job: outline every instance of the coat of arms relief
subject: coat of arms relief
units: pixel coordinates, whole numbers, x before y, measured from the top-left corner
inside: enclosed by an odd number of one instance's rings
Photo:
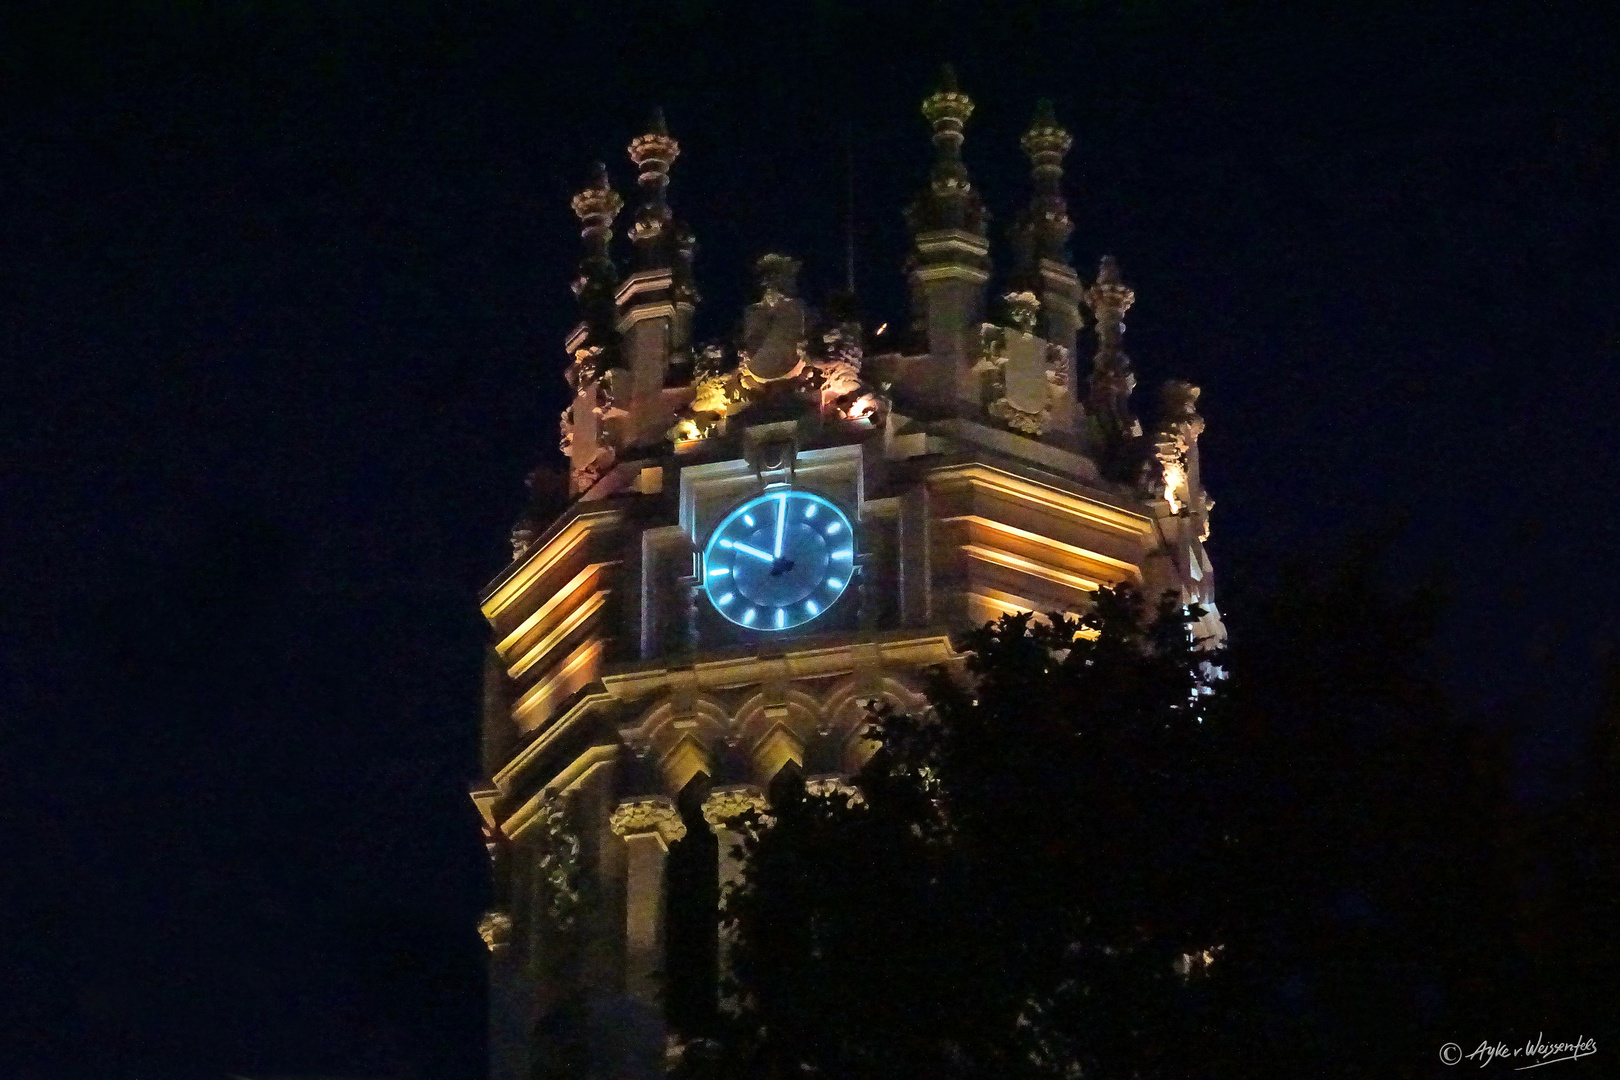
[[[1033,293],[1021,292],[1007,295],[1011,327],[986,323],[981,326],[979,356],[972,370],[982,377],[983,400],[988,414],[1012,430],[1037,437],[1050,427],[1053,407],[1068,390],[1066,350],[1032,333],[1040,303]]]

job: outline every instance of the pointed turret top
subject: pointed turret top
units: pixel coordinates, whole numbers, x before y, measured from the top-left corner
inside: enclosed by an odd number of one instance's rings
[[[1051,99],[1040,99],[1029,128],[1021,139],[1021,146],[1038,169],[1043,163],[1042,158],[1054,154],[1056,159],[1048,164],[1060,166],[1061,157],[1072,147],[1072,138],[1057,119]]]
[[[961,155],[965,124],[974,111],[974,103],[968,95],[960,91],[953,68],[947,63],[941,73],[941,88],[923,100],[921,111],[933,129],[932,139],[936,152],[929,190],[924,193],[908,214],[916,231],[953,228],[983,234],[986,214],[982,202],[972,184]]]
[[[605,163],[598,161],[593,164],[587,185],[573,196],[571,205],[575,213],[588,228],[594,225],[607,226],[622,207],[622,199],[612,188]],[[599,221],[592,219],[605,218]]]
[[[649,171],[663,176],[679,155],[679,145],[669,133],[662,108],[657,106],[653,111],[647,132],[631,141],[629,148],[629,156],[642,172],[641,183],[646,184]]]
[[[942,68],[940,88],[924,100],[922,107],[923,114],[935,128],[936,134],[935,143],[939,144],[938,134],[942,131],[942,123],[955,134],[955,145],[960,146],[963,127],[974,110],[974,102],[960,90],[953,67],[947,63]]]
[[[1065,247],[1073,228],[1061,187],[1063,158],[1073,143],[1070,134],[1059,124],[1050,99],[1040,99],[1030,126],[1019,143],[1031,161],[1033,192],[1028,208],[1022,216],[1016,232],[1020,254],[1026,272],[1033,272],[1042,260],[1067,262]]]
[[[595,162],[587,185],[572,197],[571,206],[581,223],[582,257],[573,286],[587,324],[591,326],[597,339],[593,344],[604,344],[611,324],[612,296],[618,277],[610,252],[613,220],[622,208],[624,202],[611,185],[604,163]]]
[[[639,269],[670,268],[676,260],[680,244],[672,234],[673,219],[665,194],[669,181],[669,169],[679,155],[679,144],[669,133],[662,109],[654,108],[648,131],[632,140],[627,152],[639,171],[637,183],[643,193],[630,234],[637,250],[637,263]]]

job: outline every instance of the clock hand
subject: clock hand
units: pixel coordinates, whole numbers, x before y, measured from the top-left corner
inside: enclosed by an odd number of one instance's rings
[[[774,556],[768,553],[752,547],[748,545],[734,542],[731,546],[732,550],[746,554],[760,560],[773,563],[776,561]]]
[[[784,493],[779,496],[779,503],[776,523],[774,556],[779,559],[782,554],[782,549],[786,511],[787,495]]]

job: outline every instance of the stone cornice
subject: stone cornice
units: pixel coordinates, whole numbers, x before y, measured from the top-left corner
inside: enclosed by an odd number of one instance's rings
[[[579,541],[593,531],[614,527],[624,519],[624,512],[616,507],[604,507],[599,504],[585,506],[577,503],[553,523],[547,533],[530,546],[523,560],[514,563],[487,587],[480,603],[486,619],[492,620],[531,584],[559,561]]]

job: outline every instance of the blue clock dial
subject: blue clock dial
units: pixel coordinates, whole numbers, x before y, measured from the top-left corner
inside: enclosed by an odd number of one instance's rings
[[[778,490],[752,499],[733,509],[712,533],[704,550],[704,586],[713,605],[729,621],[752,629],[775,631],[802,625],[828,610],[848,586],[853,571],[854,539],[850,521],[836,505],[821,496],[798,490]]]

